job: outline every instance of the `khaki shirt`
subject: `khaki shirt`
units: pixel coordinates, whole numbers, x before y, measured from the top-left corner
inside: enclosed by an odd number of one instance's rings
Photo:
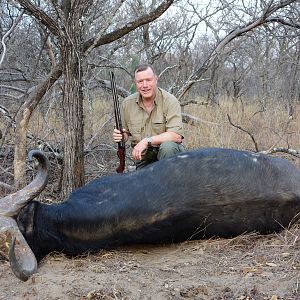
[[[156,94],[154,101],[154,108],[149,115],[144,108],[143,103],[138,92],[129,96],[123,100],[121,113],[122,113],[123,126],[129,133],[129,139],[133,147],[144,138],[149,136],[158,135],[165,132],[171,131],[180,134],[183,138],[183,130],[180,104],[176,97],[161,88],[158,88]]]

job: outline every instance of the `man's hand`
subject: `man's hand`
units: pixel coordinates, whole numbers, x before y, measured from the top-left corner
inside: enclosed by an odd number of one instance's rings
[[[133,149],[132,154],[133,159],[136,160],[142,160],[142,153],[143,153],[146,148],[147,150],[148,143],[146,139],[142,139]]]
[[[122,141],[122,139],[123,137],[125,142],[126,142],[128,138],[128,136],[125,129],[123,129],[123,133],[121,133],[121,131],[115,128],[113,132],[113,138],[114,142],[116,142],[117,143]]]

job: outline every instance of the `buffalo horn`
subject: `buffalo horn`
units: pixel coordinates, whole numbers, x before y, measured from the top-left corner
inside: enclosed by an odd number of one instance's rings
[[[34,156],[38,161],[38,169],[37,174],[32,182],[26,186],[22,189],[14,193],[7,196],[0,200],[0,216],[16,216],[19,212],[27,203],[33,199],[38,196],[45,187],[47,183],[48,178],[49,162],[45,155],[41,151],[35,150],[30,151],[28,156],[30,161]]]
[[[19,191],[9,195],[0,200],[0,234],[3,234],[11,239],[9,251],[9,256],[11,268],[15,275],[23,281],[27,280],[37,269],[37,261],[35,256],[22,234],[14,218],[26,204],[38,196],[45,187],[47,183],[48,178],[49,162],[45,155],[40,151],[36,150],[29,151],[29,160],[32,160],[33,156],[38,162],[38,167],[37,174],[32,182]]]
[[[11,241],[9,251],[9,257],[11,268],[15,275],[21,280],[26,281],[32,274],[36,272],[37,268],[37,262],[35,256],[21,233],[19,229],[15,220],[10,217],[0,216],[0,235],[4,234],[7,238],[10,237]]]

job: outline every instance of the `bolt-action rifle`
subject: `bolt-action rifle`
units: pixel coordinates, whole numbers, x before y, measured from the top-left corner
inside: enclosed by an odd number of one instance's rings
[[[116,128],[122,133],[123,133],[122,121],[121,119],[120,108],[118,98],[115,81],[114,73],[110,71],[111,82],[112,96],[113,94],[114,111]],[[119,142],[118,143],[118,149],[117,154],[120,162],[118,167],[116,168],[117,173],[123,173],[125,168],[125,143],[124,138]]]

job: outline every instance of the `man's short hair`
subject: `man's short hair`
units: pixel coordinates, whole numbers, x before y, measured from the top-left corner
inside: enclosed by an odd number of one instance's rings
[[[156,73],[152,65],[148,64],[140,64],[142,65],[138,65],[135,69],[134,74],[138,73],[139,72],[147,70],[149,67],[153,72],[155,76],[156,74]]]

